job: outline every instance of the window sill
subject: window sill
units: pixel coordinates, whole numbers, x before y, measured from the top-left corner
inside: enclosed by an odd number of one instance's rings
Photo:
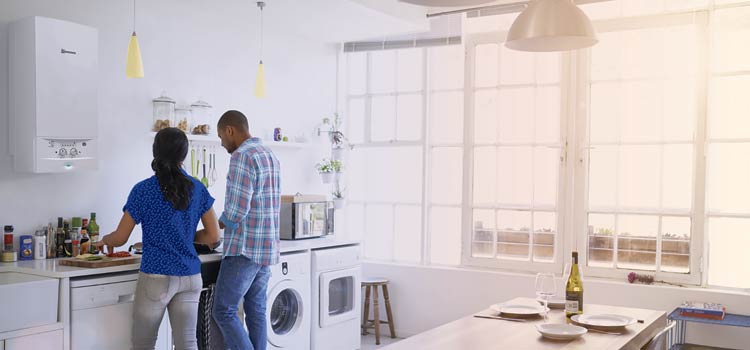
[[[625,285],[644,288],[650,287],[659,289],[717,293],[722,295],[741,296],[750,296],[750,289],[736,289],[691,285],[674,285],[657,283],[649,285],[637,283],[630,283],[619,279],[600,277],[588,277],[584,276],[584,281],[593,281],[600,284],[613,285]],[[535,273],[528,272],[470,266],[425,265],[419,264],[378,260],[368,259],[362,259],[362,264],[376,264],[397,267],[419,268],[427,270],[441,271],[452,271],[480,273],[487,273],[502,276],[525,276],[531,278],[535,277]]]

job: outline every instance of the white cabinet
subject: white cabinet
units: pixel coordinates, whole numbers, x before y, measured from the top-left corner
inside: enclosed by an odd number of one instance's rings
[[[5,339],[4,350],[26,350],[33,349],[56,350],[63,350],[63,331],[61,330],[52,331],[14,338]],[[2,345],[2,341],[0,341],[0,349],[3,349]]]
[[[8,332],[58,323],[58,300],[59,280],[57,279],[12,272],[1,272],[0,277],[0,300],[2,300],[3,310],[0,320],[0,332]]]
[[[133,321],[133,306],[137,284],[137,273],[127,273],[129,274],[107,275],[77,279],[71,281],[71,349],[78,350],[96,350],[100,349],[117,350],[130,350]],[[166,350],[171,349],[171,335],[169,330],[166,312],[160,327],[156,346],[156,350]]]
[[[16,171],[42,173],[67,172],[77,169],[96,169],[98,114],[97,93],[98,77],[98,31],[94,28],[66,21],[41,17],[30,17],[10,24],[9,34],[9,64],[10,68],[9,91],[9,110],[11,149]]]

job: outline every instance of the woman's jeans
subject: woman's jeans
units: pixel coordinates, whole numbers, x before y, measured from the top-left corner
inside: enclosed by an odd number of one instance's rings
[[[132,337],[133,350],[154,349],[157,339],[158,331],[166,309],[168,309],[175,350],[188,350],[197,349],[197,342],[196,333],[199,299],[202,288],[202,279],[200,274],[188,276],[172,276],[143,273],[139,273],[135,298]]]
[[[213,317],[220,329],[224,339],[225,347],[232,350],[265,350],[267,346],[266,307],[266,294],[270,273],[270,267],[257,264],[243,256],[228,256],[223,258],[219,272],[213,304]],[[242,300],[245,317],[245,322],[248,332],[246,332],[238,315],[238,305]]]

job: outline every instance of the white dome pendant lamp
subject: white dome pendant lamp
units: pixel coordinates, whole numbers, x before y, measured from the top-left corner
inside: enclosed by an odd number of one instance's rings
[[[144,78],[144,72],[141,54],[135,28],[136,18],[136,2],[133,0],[133,31],[129,42],[126,61],[126,78]]]
[[[255,87],[254,92],[254,96],[258,98],[264,98],[266,94],[265,75],[264,71],[263,58],[263,9],[265,6],[265,2],[261,1],[257,1],[257,5],[260,10],[260,58],[259,63],[256,74]]]
[[[592,46],[598,42],[591,21],[581,9],[571,0],[530,0],[525,10],[520,13],[510,28],[505,44],[508,48],[519,51],[542,52],[569,51]]]

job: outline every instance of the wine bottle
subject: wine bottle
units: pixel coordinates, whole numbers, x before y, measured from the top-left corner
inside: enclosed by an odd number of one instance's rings
[[[88,253],[94,254],[98,254],[98,250],[94,244],[99,241],[99,226],[96,220],[96,213],[92,211],[88,225],[89,245],[89,249]]]
[[[583,286],[578,266],[578,252],[572,252],[572,261],[570,273],[566,286],[566,300],[565,311],[566,317],[570,318],[571,316],[583,313]]]

